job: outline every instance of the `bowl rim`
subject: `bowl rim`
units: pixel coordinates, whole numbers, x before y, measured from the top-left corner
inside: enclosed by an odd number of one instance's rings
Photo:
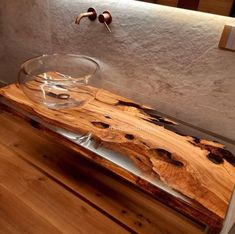
[[[95,69],[94,70],[91,74],[93,76],[99,69],[100,71],[100,66],[98,62],[93,58],[85,55],[70,54],[66,53],[55,53],[51,54],[45,54],[38,56],[33,57],[26,60],[21,64],[20,68],[19,73],[22,71],[26,76],[29,76],[37,78],[39,77],[37,75],[33,75],[29,73],[26,69],[26,65],[27,65],[34,60],[39,59],[44,57],[59,56],[63,56],[74,57],[84,59],[94,64],[95,65]],[[66,79],[60,78],[62,79],[57,79],[57,81],[67,81],[67,79]],[[44,80],[47,80],[47,78],[44,78]]]

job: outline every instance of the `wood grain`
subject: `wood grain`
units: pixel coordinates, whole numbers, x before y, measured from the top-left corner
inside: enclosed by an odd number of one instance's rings
[[[231,11],[233,4],[233,0],[200,0],[200,2],[198,8],[199,11],[207,12],[217,14],[228,16],[230,16]]]
[[[52,178],[62,183],[75,193],[87,199],[108,214],[126,225],[138,233],[161,233],[188,234],[186,233],[196,234],[203,233],[203,227],[196,224],[181,215],[173,210],[168,208],[152,198],[129,184],[121,183],[119,178],[116,178],[105,170],[91,162],[83,159],[77,153],[62,145],[58,145],[58,142],[53,138],[34,128],[24,121],[8,113],[4,112],[0,114],[1,127],[0,128],[0,143],[11,149],[20,157],[27,161],[47,174]]]
[[[0,188],[1,196],[0,215],[1,213],[0,222],[7,231],[3,233],[107,233],[111,230],[115,233],[128,233],[126,230],[114,222],[86,203],[69,192],[39,171],[34,168],[17,156],[18,155],[0,143]]]
[[[5,234],[26,233],[33,233],[37,234],[46,233],[57,234],[61,233],[54,225],[35,212],[32,208],[28,206],[12,193],[0,184],[0,232]]]
[[[178,1],[179,0],[157,0],[156,3],[158,4],[170,6],[177,7]]]
[[[232,26],[228,25],[225,25],[223,30],[219,44],[219,48],[224,49],[226,48],[227,41],[229,37],[230,33],[232,29]]]
[[[197,0],[178,0],[178,4],[177,7],[182,8],[193,10],[197,10],[198,8],[199,2],[201,1]]]
[[[97,90],[96,98],[82,108],[74,108],[61,110],[57,111],[48,109],[32,102],[25,96],[19,88],[13,84],[2,89],[0,93],[7,99],[29,113],[38,116],[46,122],[75,132],[79,130],[85,133],[91,132],[93,137],[103,145],[115,151],[126,154],[140,168],[151,176],[161,179],[164,183],[185,195],[193,201],[202,205],[208,210],[208,214],[212,214],[223,220],[227,210],[235,182],[235,176],[234,157],[231,152],[227,151],[222,144],[177,133],[171,130],[171,126],[177,124],[172,121],[157,115],[151,108],[143,107],[124,98],[110,93],[104,90]]]
[[[207,12],[215,14],[230,16],[231,11],[233,3],[233,0],[203,0],[197,1],[193,0],[191,1],[187,0],[183,1],[175,0],[156,0],[155,3],[164,5],[177,7],[178,4],[180,7],[188,9],[194,9],[203,12]]]

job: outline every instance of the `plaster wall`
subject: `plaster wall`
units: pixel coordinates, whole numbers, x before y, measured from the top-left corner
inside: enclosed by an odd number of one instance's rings
[[[93,57],[100,62],[102,70],[102,77],[100,83],[102,87],[145,104],[151,105],[162,112],[198,127],[206,129],[235,141],[235,52],[219,50],[217,47],[224,24],[229,23],[235,24],[235,19],[226,17],[203,13],[195,12],[135,1],[122,0],[111,0],[107,1],[95,0],[23,0],[19,1],[11,0],[1,0],[0,13],[0,80],[9,83],[15,81],[20,64],[25,60],[31,57],[47,53],[66,53],[83,54]],[[108,32],[98,21],[94,22],[84,19],[79,26],[74,24],[74,19],[79,13],[84,12],[91,6],[96,8],[99,13],[105,10],[111,10],[113,17],[113,22],[111,26],[112,33]]]

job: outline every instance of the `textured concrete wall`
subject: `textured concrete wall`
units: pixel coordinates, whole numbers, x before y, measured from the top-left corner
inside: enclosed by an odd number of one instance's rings
[[[125,0],[111,0],[107,1],[95,0],[23,0],[19,1],[11,0],[1,0],[0,11],[0,80],[7,82],[16,81],[17,71],[21,62],[31,57],[44,53],[61,52],[87,55],[96,58],[102,65],[102,86],[110,90],[141,102],[152,105],[160,111],[197,126],[235,140],[235,53],[219,50],[217,46],[223,27],[225,23],[235,23],[235,19],[145,3]],[[90,6],[95,7],[98,12],[109,10],[113,13],[112,33],[108,32],[105,27],[98,22],[91,22],[86,19],[82,21],[80,26],[76,26],[73,22],[76,15],[87,10]]]

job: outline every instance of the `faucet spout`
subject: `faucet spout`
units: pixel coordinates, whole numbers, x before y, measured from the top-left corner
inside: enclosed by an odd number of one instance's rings
[[[94,8],[89,8],[87,12],[83,13],[82,13],[76,17],[75,23],[78,24],[80,23],[81,19],[87,17],[91,20],[93,21],[97,18],[97,14]]]

